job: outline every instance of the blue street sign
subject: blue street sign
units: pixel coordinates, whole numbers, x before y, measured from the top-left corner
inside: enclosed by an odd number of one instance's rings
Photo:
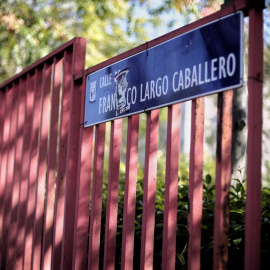
[[[166,106],[176,103],[231,89],[241,87],[243,83],[243,12],[238,12],[176,37],[149,49],[110,65],[87,76],[86,87],[85,114],[85,127],[115,119]]]

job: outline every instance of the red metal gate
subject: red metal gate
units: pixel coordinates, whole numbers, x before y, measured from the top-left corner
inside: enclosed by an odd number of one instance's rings
[[[84,88],[86,76],[96,70],[146,49],[145,44],[84,71],[86,43],[85,39],[75,38],[17,75],[0,85],[0,225],[1,269],[97,269],[99,265],[103,177],[106,124],[100,124],[93,127],[83,128],[84,108]],[[245,269],[258,269],[260,261],[261,190],[262,89],[263,71],[262,11],[254,8],[248,9],[248,1],[235,1],[233,5],[148,43],[148,48],[214,20],[242,9],[249,18],[249,58],[248,81],[249,100],[248,104],[247,181],[245,255]],[[216,193],[214,231],[214,269],[224,269],[228,260],[228,218],[231,165],[232,105],[233,90],[218,94],[218,125],[216,171]],[[204,97],[192,100],[191,145],[190,150],[189,201],[188,230],[189,234],[188,257],[188,269],[200,269],[202,203],[203,141],[204,133]],[[162,269],[175,269],[178,188],[179,144],[181,104],[168,106],[166,159],[165,200],[163,230]],[[140,264],[142,269],[152,269],[153,265],[157,163],[159,110],[147,113],[145,153],[144,189]],[[138,154],[139,114],[128,117],[126,152],[125,191],[122,237],[121,269],[133,269],[135,208]],[[104,269],[115,269],[119,168],[121,143],[122,119],[111,121],[104,253],[103,262]],[[89,219],[89,203],[91,197],[91,214]]]

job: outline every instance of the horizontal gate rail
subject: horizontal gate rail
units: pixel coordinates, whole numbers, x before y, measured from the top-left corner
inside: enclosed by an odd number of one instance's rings
[[[160,110],[154,110],[146,113],[144,159],[143,194],[142,205],[138,215],[137,203],[139,174],[138,167],[142,162],[139,149],[141,116],[136,115],[84,128],[84,116],[86,76],[104,67],[148,49],[170,39],[240,10],[249,16],[248,123],[247,162],[247,186],[245,228],[245,269],[254,269],[260,266],[261,216],[261,170],[263,51],[262,11],[254,6],[254,1],[230,1],[228,6],[213,14],[85,70],[86,39],[76,37],[0,85],[0,269],[100,269],[153,269],[155,252],[160,253],[160,269],[175,269],[178,252],[178,205],[180,200],[178,192],[179,178],[180,135],[181,103],[167,106],[166,137],[166,159],[164,181],[164,203],[161,239],[162,247],[155,248],[156,214],[155,210],[157,188],[160,132]],[[231,174],[232,120],[233,89],[218,94],[217,115],[217,135],[213,249],[213,269],[228,269],[229,207],[229,198]],[[203,204],[203,165],[205,120],[205,98],[192,99],[189,166],[188,209],[185,226],[188,235],[187,258],[187,269],[200,269],[203,265],[201,255]],[[124,193],[123,203],[119,201],[119,195]],[[106,198],[103,192],[106,187]]]

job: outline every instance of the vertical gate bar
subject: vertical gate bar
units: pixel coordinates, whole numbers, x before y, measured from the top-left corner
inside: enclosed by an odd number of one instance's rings
[[[16,133],[16,147],[15,151],[14,172],[13,178],[14,184],[13,182],[12,201],[12,207],[10,227],[9,234],[8,257],[8,267],[13,270],[15,266],[16,244],[16,235],[17,229],[18,215],[20,192],[20,171],[22,162],[23,136],[25,107],[25,87],[23,87],[22,79],[20,78],[17,91],[18,95],[18,111]]]
[[[51,109],[49,141],[48,158],[48,170],[46,182],[46,196],[45,200],[44,221],[43,239],[42,260],[42,267],[47,268],[51,267],[52,238],[53,232],[53,222],[54,210],[55,188],[56,174],[57,148],[58,139],[59,109],[60,92],[62,73],[62,59],[54,58],[54,67],[52,81]]]
[[[176,104],[168,107],[168,118],[167,135],[166,158],[165,192],[164,215],[164,222],[162,256],[162,270],[168,270],[175,269],[176,243],[176,236],[177,214],[178,190],[178,175],[179,161],[180,139],[180,122],[181,104]]]
[[[11,216],[13,212],[13,206],[12,202],[14,194],[14,190],[16,187],[14,184],[14,176],[15,166],[14,168],[15,160],[15,156],[17,136],[18,113],[19,105],[19,95],[18,91],[19,89],[19,85],[13,82],[13,97],[12,106],[11,123],[11,127],[9,143],[9,157],[7,173],[7,181],[9,181],[9,194],[8,196],[9,198],[5,207],[5,211],[7,212],[7,216],[4,221],[6,229],[5,228],[6,232],[5,235],[2,239],[7,241],[6,245],[7,249],[6,257],[5,259],[7,267],[11,267],[8,265],[9,243],[9,238],[11,223]]]
[[[228,244],[229,222],[229,199],[231,175],[231,152],[232,130],[232,117],[233,95],[233,91],[231,90],[218,94],[218,116],[217,139],[216,162],[216,179],[214,225],[214,269],[226,269],[228,261]]]
[[[261,223],[261,169],[262,147],[262,120],[263,76],[263,13],[252,8],[249,12],[249,48],[248,87],[248,129],[247,152],[247,183],[246,206],[246,213],[245,222],[246,226],[245,235],[245,269],[254,269],[259,268],[260,264]]]
[[[6,95],[4,91],[0,91],[0,105],[1,103],[0,112],[0,180],[1,178],[1,167],[2,161],[1,163],[2,157],[3,139],[4,124],[5,118],[5,111]]]
[[[109,164],[108,179],[107,204],[106,211],[106,218],[105,237],[104,260],[104,264],[103,268],[109,270],[115,270],[115,259],[116,239],[117,225],[118,203],[119,175],[120,157],[121,144],[122,124],[122,119],[118,119],[111,122],[110,150]]]
[[[75,241],[76,245],[74,248],[73,252],[75,252],[74,257],[74,261],[73,269],[81,269],[86,268],[87,264],[88,233],[89,225],[89,209],[90,197],[91,181],[92,161],[93,139],[93,132],[94,128],[93,127],[83,128],[82,135],[80,167],[80,176],[78,179],[78,193],[79,191],[78,198],[77,212],[76,215],[77,223],[75,223],[76,229]]]
[[[8,128],[9,130],[7,136],[8,141],[7,142],[6,166],[4,170],[6,170],[5,177],[2,181],[5,181],[5,189],[3,209],[2,229],[1,242],[1,268],[5,268],[7,266],[7,262],[6,262],[8,250],[7,251],[8,239],[8,234],[10,218],[10,208],[12,192],[13,180],[13,176],[14,154],[14,141],[16,134],[15,135],[16,129],[16,111],[17,107],[16,100],[16,96],[14,96],[14,83],[8,91],[8,98],[11,101],[8,101],[9,111],[7,117],[8,123]]]
[[[4,133],[6,117],[6,108],[7,90],[6,92],[7,87],[6,87],[1,91],[0,92],[0,100],[1,104],[0,113],[1,113],[0,117],[0,124],[1,126],[0,133],[0,178],[0,224],[0,232],[2,232],[2,223],[1,225],[2,218],[2,214],[1,214],[3,210],[2,211],[3,201],[4,203],[5,182],[3,181],[1,181],[2,177],[1,176],[2,172],[2,168],[3,164],[2,162],[4,154],[4,136],[5,138]],[[1,266],[1,247],[0,249],[0,268]],[[0,246],[2,241],[2,240],[0,237]],[[0,235],[1,237],[1,233]]]
[[[34,75],[27,73],[26,99],[25,122],[24,132],[23,153],[22,159],[21,178],[20,200],[19,211],[19,218],[17,236],[17,254],[16,269],[23,269],[24,259],[25,237],[26,231],[27,213],[28,186],[29,169],[30,159],[31,135],[32,120],[34,95]]]
[[[0,140],[1,146],[0,151],[0,235],[1,237],[2,229],[2,217],[3,209],[2,209],[4,201],[5,186],[5,182],[3,181],[1,176],[2,174],[2,165],[4,168],[3,159],[4,161],[3,155],[4,157],[5,147],[5,140],[4,142],[5,134],[5,127],[7,128],[5,124],[6,120],[6,113],[7,93],[7,87],[4,87],[6,88],[2,91],[0,91],[0,98],[1,106],[0,110],[1,116],[0,122],[1,126],[0,133]],[[1,247],[0,249],[0,268],[1,266]],[[2,241],[2,240],[0,237],[0,246]]]
[[[1,236],[0,242],[1,246],[2,244],[3,229],[4,215],[4,205],[5,201],[6,183],[7,170],[8,156],[8,148],[10,129],[10,120],[12,101],[12,88],[10,91],[7,86],[6,88],[5,97],[5,114],[4,118],[3,137],[2,158],[1,162],[0,189],[0,238]],[[1,259],[0,264],[2,261],[2,256],[1,254]],[[2,255],[2,247],[0,251]]]
[[[33,120],[31,140],[32,142],[30,152],[30,159],[29,182],[29,189],[28,187],[29,192],[27,204],[27,215],[26,234],[24,255],[25,259],[24,264],[24,269],[31,269],[32,266],[33,252],[32,253],[33,247],[34,223],[36,192],[37,169],[38,155],[38,143],[39,133],[40,115],[41,87],[40,83],[42,80],[42,69],[35,68],[34,92],[34,97]]]
[[[141,246],[141,254],[140,269],[153,269],[154,238],[155,224],[155,201],[156,191],[157,169],[157,161],[158,139],[159,114],[159,110],[154,110],[147,114],[146,140],[145,147],[145,165],[144,182],[143,205],[142,229]]]
[[[78,162],[80,157],[79,150],[80,126],[84,123],[81,123],[81,104],[83,87],[82,81],[73,81],[71,87],[70,105],[69,134],[68,138],[67,159],[66,184],[65,202],[64,223],[64,227],[61,259],[63,270],[72,267],[73,257],[74,234],[75,218],[75,208],[77,197],[76,199],[77,191],[76,192],[77,184],[77,179],[79,167],[78,166]],[[70,77],[79,72],[83,72],[85,65],[86,44],[86,40],[82,38],[76,38],[73,47],[73,66],[70,74]]]
[[[55,198],[54,225],[53,239],[52,256],[52,268],[59,268],[61,263],[62,238],[63,238],[64,211],[65,198],[66,176],[67,153],[68,131],[69,121],[70,99],[70,94],[71,88],[72,78],[69,74],[72,67],[72,52],[65,50],[64,53],[64,59],[62,91],[62,98],[60,124],[59,151],[57,165],[56,193]]]
[[[93,140],[93,135],[94,127],[85,128],[81,123],[80,127],[79,148],[78,170],[77,185],[77,198],[75,208],[74,233],[73,259],[72,264],[72,269],[81,269],[86,268],[87,264],[88,242],[88,237],[89,221],[89,212],[90,196],[91,182],[92,162]],[[82,94],[81,105],[81,118],[80,122],[83,123],[84,121],[84,115],[85,101],[86,91],[83,90]],[[83,73],[83,89],[85,89],[86,83],[86,77]]]
[[[5,130],[7,127],[6,122],[7,108],[6,110],[7,104],[7,87],[5,87],[5,91],[1,92],[1,127],[2,127],[0,131],[1,133],[1,140],[0,165],[0,236],[2,235],[2,225],[3,217],[2,219],[3,211],[3,207],[5,192],[5,181],[2,181],[2,171],[4,167],[4,163],[6,162],[5,155],[6,153]],[[0,268],[1,266],[1,247],[0,249]],[[1,245],[2,240],[0,237],[0,245]],[[3,175],[3,179],[5,178]]]
[[[138,152],[138,146],[139,124],[139,115],[135,115],[128,118],[127,144],[126,157],[126,162],[125,185],[123,219],[122,247],[121,262],[121,269],[133,269],[134,245],[134,225],[136,205],[136,192],[137,174]]]
[[[93,127],[85,129],[83,124],[80,125],[79,141],[78,156],[79,154],[78,165],[77,185],[76,190],[77,194],[76,195],[75,207],[74,226],[74,239],[73,252],[72,269],[77,269],[86,268],[87,264],[87,257],[88,237],[84,237],[87,235],[88,236],[90,194],[91,182],[92,160],[93,138]],[[81,102],[80,123],[84,123],[84,115],[85,101],[86,91],[84,91],[86,84],[86,77],[83,72],[82,84],[83,88],[82,93]]]
[[[17,220],[15,236],[16,237],[15,241],[16,241],[15,247],[16,245],[15,254],[15,267],[16,269],[18,253],[19,246],[18,237],[18,233],[20,226],[20,217],[21,199],[22,177],[22,166],[24,144],[24,140],[25,136],[24,135],[26,127],[25,125],[26,117],[26,108],[27,102],[26,104],[27,86],[27,78],[21,78],[20,81],[21,88],[20,89],[20,98],[19,119],[19,125],[21,125],[17,128],[20,128],[18,136],[20,137],[20,139],[18,147],[20,147],[20,153],[16,151],[16,163],[20,164],[15,172],[15,177],[18,177],[19,187],[19,191],[18,206]]]
[[[192,101],[191,121],[190,150],[189,180],[188,202],[189,200],[188,228],[189,235],[188,252],[188,269],[193,270],[200,269],[200,261],[201,239],[202,206],[203,202],[203,155],[204,133],[204,110],[205,106],[204,102],[204,98],[199,98]]]
[[[3,158],[2,158],[4,150],[4,132],[5,122],[6,112],[5,114],[6,108],[6,91],[3,90],[1,91],[0,92],[0,101],[1,105],[0,110],[0,214],[2,213],[2,209],[4,194],[4,182],[1,181],[2,167],[2,162]],[[0,215],[0,233],[2,230],[1,223],[2,219]],[[0,249],[0,268],[1,266],[1,247]],[[0,238],[0,246],[2,240]],[[5,89],[6,90],[6,86]]]
[[[93,177],[92,191],[91,208],[90,225],[89,246],[88,265],[88,269],[94,270],[99,268],[99,261],[100,239],[100,235],[102,204],[102,192],[103,178],[104,158],[105,136],[106,124],[104,123],[96,126],[95,135],[95,150],[94,154]]]
[[[38,167],[37,172],[38,178],[36,192],[36,203],[34,227],[34,239],[33,262],[33,269],[41,269],[42,236],[43,226],[43,215],[44,211],[45,191],[45,185],[47,169],[47,146],[49,129],[50,117],[51,99],[50,94],[51,86],[52,64],[45,62],[43,71],[42,88],[42,111],[41,115],[40,138],[39,148]]]

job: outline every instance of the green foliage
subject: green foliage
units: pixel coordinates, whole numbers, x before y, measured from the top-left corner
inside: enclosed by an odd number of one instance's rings
[[[158,4],[153,4],[153,1],[145,0],[141,0],[141,3],[146,5],[147,8],[149,13],[153,15],[156,15],[169,12],[169,11],[173,10],[177,11],[183,15],[188,22],[196,20],[202,17],[205,12],[209,12],[206,10],[211,9],[212,12],[218,10],[223,2],[224,1],[218,0],[204,0],[200,1],[182,0],[167,0],[162,2],[157,5]],[[174,21],[168,22],[173,25]]]
[[[145,29],[146,25],[158,25],[160,21],[159,16],[152,16],[145,18],[140,14],[135,15],[135,11],[131,1],[121,0],[122,1],[113,0],[101,1],[93,0],[89,1],[77,0],[72,0],[64,2],[59,0],[8,0],[4,1],[0,0],[0,82],[5,80],[69,40],[76,36],[81,36],[86,38],[88,42],[87,46],[86,67],[91,66],[127,50],[137,45],[145,42],[147,38]]]
[[[235,179],[236,185],[231,185],[230,198],[230,206],[229,244],[229,256],[228,269],[243,269],[244,265],[245,212],[246,190],[246,181]],[[188,232],[187,228],[188,206],[188,162],[185,156],[180,156],[180,162],[178,192],[177,223],[176,256],[176,269],[187,269]],[[213,265],[214,220],[215,190],[215,180],[209,173],[205,173],[203,181],[203,198],[202,221],[201,229],[202,234],[201,243],[201,269],[211,269]],[[154,246],[154,269],[161,269],[162,257],[163,220],[164,210],[165,176],[163,170],[158,172],[155,206],[155,223]],[[269,269],[270,243],[270,190],[265,188],[262,191],[262,226],[261,269]],[[143,197],[143,187],[144,171],[139,168],[138,173],[136,197],[136,202],[134,248],[134,269],[139,269],[140,260],[141,240]],[[123,221],[125,173],[125,165],[121,162],[120,167],[118,213],[118,217],[116,261],[116,269],[120,269]],[[102,227],[100,266],[102,265],[103,256],[106,209],[107,182],[104,187],[102,219]],[[164,162],[164,157],[160,158],[159,162]]]
[[[0,1],[0,38],[1,43],[0,50],[0,80],[2,81],[6,79],[45,55],[68,40],[71,36],[63,33],[63,29],[59,22],[59,18],[56,18],[56,14],[48,14],[48,8],[52,7],[48,3],[47,8],[42,5],[42,1],[38,1],[38,3],[20,0],[9,0],[7,1]]]
[[[81,36],[86,38],[88,42],[87,46],[86,67],[91,66],[114,56],[147,41],[147,28],[157,29],[159,25],[168,25],[172,28],[175,23],[175,19],[169,22],[163,22],[159,16],[164,13],[173,12],[178,13],[181,18],[184,16],[190,21],[190,17],[198,18],[202,14],[203,10],[215,6],[220,7],[220,0],[210,0],[197,2],[193,2],[189,0],[165,1],[158,6],[154,1],[143,0],[139,1],[129,0],[88,0],[90,1],[78,0],[63,1],[57,0],[0,0],[0,81],[2,82],[40,58],[44,56],[67,41],[76,36]],[[139,6],[147,12],[139,13],[137,7]]]

